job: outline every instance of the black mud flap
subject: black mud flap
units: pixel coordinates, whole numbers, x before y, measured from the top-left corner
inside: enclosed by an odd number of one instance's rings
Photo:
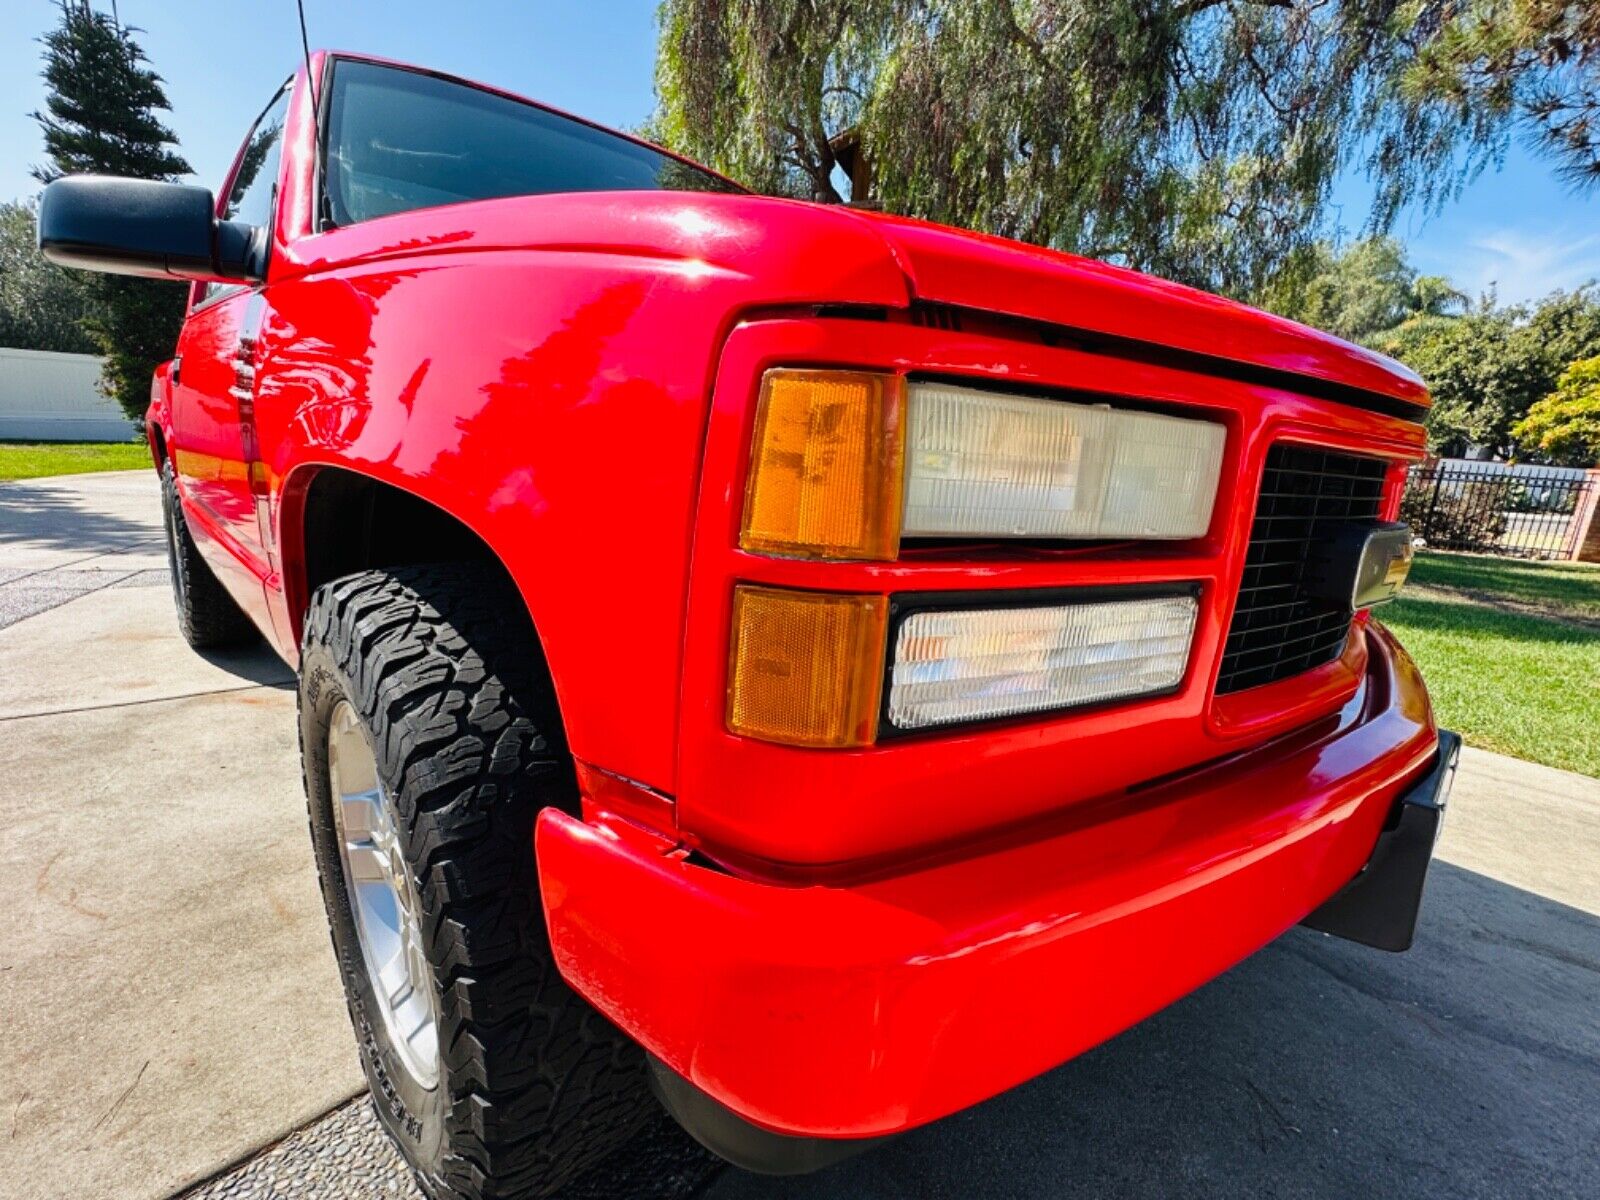
[[[889,1140],[892,1136],[849,1139],[816,1138],[773,1133],[749,1122],[683,1078],[653,1055],[648,1055],[653,1089],[664,1106],[686,1131],[705,1148],[737,1167],[768,1175],[792,1175],[813,1172]]]
[[[1438,754],[1431,771],[1400,798],[1366,866],[1343,888],[1302,922],[1308,927],[1383,950],[1398,952],[1411,948],[1425,881],[1459,758],[1461,738],[1452,732],[1440,729]]]

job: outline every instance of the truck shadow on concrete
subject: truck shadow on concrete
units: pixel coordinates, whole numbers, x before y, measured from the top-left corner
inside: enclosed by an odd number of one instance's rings
[[[211,665],[244,681],[284,691],[294,691],[297,685],[296,676],[289,666],[269,647],[264,639],[256,638],[246,645],[221,649],[189,650]]]
[[[821,1198],[1274,1196],[1592,1196],[1600,1145],[1600,918],[1440,861],[1433,866],[1416,946],[1408,954],[1388,955],[1297,928],[1211,984],[1089,1054],[1009,1093],[814,1176],[772,1180],[728,1169],[699,1194],[706,1200]]]

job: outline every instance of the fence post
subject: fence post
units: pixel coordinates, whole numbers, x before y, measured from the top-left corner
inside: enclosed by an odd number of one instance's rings
[[[1585,487],[1573,518],[1575,534],[1571,539],[1570,560],[1585,562],[1600,562],[1600,468],[1590,468],[1586,474]]]
[[[1442,460],[1435,459],[1432,465],[1434,476],[1434,486],[1430,499],[1429,505],[1423,518],[1423,527],[1419,532],[1424,541],[1431,542],[1432,534],[1433,520],[1443,478]]]

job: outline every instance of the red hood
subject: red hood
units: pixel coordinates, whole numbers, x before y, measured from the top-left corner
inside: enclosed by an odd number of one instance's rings
[[[1430,401],[1423,381],[1399,362],[1316,330],[1210,294],[1130,270],[1044,248],[905,218],[849,209],[852,216],[871,225],[889,245],[917,300],[988,311],[1322,380],[1426,406]]]
[[[1224,363],[1301,377],[1423,406],[1429,401],[1422,381],[1397,362],[1314,330],[1202,292],[1102,263],[986,235],[834,206],[744,195],[636,191],[514,197],[427,209],[381,218],[286,245],[273,269],[277,276],[354,261],[443,252],[512,248],[623,253],[661,259],[738,284],[745,306],[842,303],[897,307],[920,301],[1018,317],[1121,341],[1127,351],[1174,350],[1212,360],[1198,366],[1221,374]]]

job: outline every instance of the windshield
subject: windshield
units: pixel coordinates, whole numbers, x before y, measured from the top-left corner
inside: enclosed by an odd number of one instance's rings
[[[329,99],[325,192],[332,222],[346,225],[402,211],[505,196],[613,190],[677,190],[727,192],[739,190],[721,178],[640,143],[540,107],[479,88],[416,71],[342,59],[335,64]]]

